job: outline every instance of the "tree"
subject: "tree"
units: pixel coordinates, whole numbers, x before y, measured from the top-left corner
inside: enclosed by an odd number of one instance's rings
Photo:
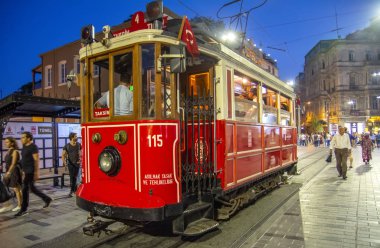
[[[321,132],[323,131],[323,124],[321,120],[317,120],[317,119],[314,115],[311,120],[310,130],[312,133]]]

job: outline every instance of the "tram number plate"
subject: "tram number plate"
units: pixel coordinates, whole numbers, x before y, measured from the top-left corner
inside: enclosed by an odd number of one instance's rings
[[[148,146],[151,147],[162,147],[163,145],[162,134],[157,134],[159,135],[148,135],[147,140],[148,138]]]

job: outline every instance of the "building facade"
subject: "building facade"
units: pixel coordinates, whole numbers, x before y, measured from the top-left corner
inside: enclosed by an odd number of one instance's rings
[[[313,120],[317,120],[324,124],[330,132],[336,132],[337,125],[345,125],[352,132],[362,132],[367,130],[378,132],[380,125],[380,32],[380,20],[372,22],[370,26],[365,29],[349,34],[345,39],[329,40],[323,40],[313,47],[305,57],[304,76],[301,82],[305,87],[305,94],[301,94],[304,112],[304,117],[303,121],[305,125],[310,124]]]

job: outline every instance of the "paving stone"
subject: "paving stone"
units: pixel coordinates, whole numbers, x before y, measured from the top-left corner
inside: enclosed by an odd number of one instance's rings
[[[298,245],[308,247],[375,247],[379,244],[380,236],[380,167],[374,167],[369,168],[365,166],[359,165],[348,171],[348,180],[344,181],[336,178],[336,173],[335,164],[329,165],[308,184],[300,189],[299,200],[292,208],[285,212],[283,217],[279,219],[279,223],[273,223],[273,227],[285,234],[284,238],[303,243]],[[287,231],[280,225],[280,221],[284,224],[293,221],[299,228],[292,226]],[[373,159],[373,164],[380,164],[380,156],[376,154]],[[354,157],[360,158],[361,149],[354,149]],[[297,236],[300,240],[294,239],[294,233],[301,229],[301,235]],[[271,228],[270,232],[275,234],[275,229]]]

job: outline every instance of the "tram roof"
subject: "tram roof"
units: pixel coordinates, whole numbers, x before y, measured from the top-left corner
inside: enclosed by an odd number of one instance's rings
[[[12,117],[30,117],[34,116],[39,117],[76,118],[80,118],[80,100],[72,100],[52,98],[43,97],[26,95],[16,93],[8,96],[0,100],[0,119]]]

